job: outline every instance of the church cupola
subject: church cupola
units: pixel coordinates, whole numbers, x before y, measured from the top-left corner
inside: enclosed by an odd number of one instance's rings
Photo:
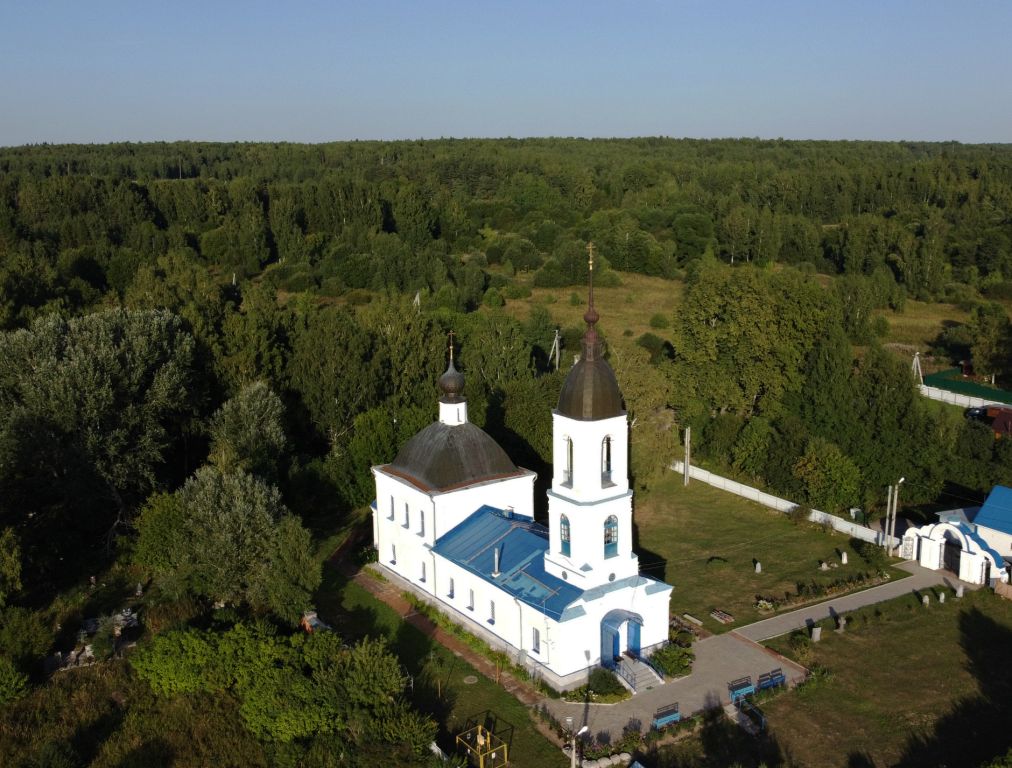
[[[584,421],[604,419],[625,415],[621,393],[613,370],[604,358],[600,339],[595,328],[599,315],[594,305],[593,286],[593,245],[589,243],[589,291],[588,306],[583,318],[588,325],[582,340],[582,354],[567,376],[561,391],[557,411],[560,415]]]
[[[465,383],[463,374],[456,369],[454,362],[453,334],[451,330],[449,348],[449,360],[447,370],[440,376],[438,383],[441,393],[439,411],[439,418],[442,423],[449,425],[467,423],[467,415],[466,398],[462,395]]]

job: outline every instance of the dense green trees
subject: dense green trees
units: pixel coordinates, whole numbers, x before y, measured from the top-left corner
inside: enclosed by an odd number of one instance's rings
[[[131,663],[139,675],[161,696],[229,691],[238,696],[240,713],[247,730],[265,741],[283,744],[297,742],[303,750],[312,750],[314,741],[322,737],[338,749],[337,764],[357,763],[356,756],[379,744],[398,755],[398,764],[412,765],[424,755],[435,734],[435,723],[410,708],[403,697],[406,681],[399,662],[382,640],[364,640],[349,648],[337,635],[329,632],[283,636],[262,625],[239,625],[223,633],[182,630],[160,634],[138,652]]]
[[[0,334],[0,452],[0,486],[3,490],[2,522],[15,525],[36,575],[44,574],[61,555],[81,550],[81,542],[74,539],[82,534],[90,542],[129,521],[138,504],[157,486],[175,475],[165,463],[192,430],[196,406],[192,397],[194,341],[179,318],[165,311],[129,311],[114,310],[67,320],[54,314],[37,319],[30,328]]]
[[[137,561],[153,571],[163,587],[187,591],[217,602],[246,605],[258,612],[270,612],[293,625],[312,604],[312,594],[320,582],[320,566],[313,556],[310,535],[284,507],[277,489],[257,477],[236,469],[225,472],[205,466],[186,482],[174,496],[156,495],[145,507],[138,522]]]

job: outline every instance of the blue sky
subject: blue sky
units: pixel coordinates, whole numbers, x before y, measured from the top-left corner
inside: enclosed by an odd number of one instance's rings
[[[752,2],[620,0],[608,2],[461,1],[261,2],[136,2],[7,0],[0,5],[0,144],[166,140],[279,140],[315,142],[342,139],[495,136],[667,136],[1012,141],[1012,2],[975,0]]]

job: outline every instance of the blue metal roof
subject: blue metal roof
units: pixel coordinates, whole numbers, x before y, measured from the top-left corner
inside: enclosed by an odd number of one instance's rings
[[[1012,488],[998,485],[993,488],[985,502],[973,519],[974,524],[1012,535]]]
[[[518,516],[490,506],[484,505],[457,526],[435,542],[433,551],[525,603],[543,612],[552,619],[561,620],[568,607],[583,595],[582,590],[546,572],[543,557],[549,546],[549,530],[526,517]],[[499,576],[493,577],[495,550],[500,549]],[[584,612],[571,610],[564,618],[570,618]]]

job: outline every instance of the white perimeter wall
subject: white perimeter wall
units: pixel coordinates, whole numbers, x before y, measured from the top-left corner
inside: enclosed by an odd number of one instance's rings
[[[712,486],[785,513],[797,506],[795,502],[780,498],[750,486],[723,477],[695,466],[689,466],[690,478],[699,480]],[[892,546],[898,546],[901,540],[897,537],[887,537],[882,533],[862,526],[818,510],[813,509],[809,517],[810,521],[821,524],[826,523],[838,531],[862,540],[885,546],[885,538],[891,538]],[[684,462],[677,460],[671,464],[671,469],[680,474],[684,473]]]

